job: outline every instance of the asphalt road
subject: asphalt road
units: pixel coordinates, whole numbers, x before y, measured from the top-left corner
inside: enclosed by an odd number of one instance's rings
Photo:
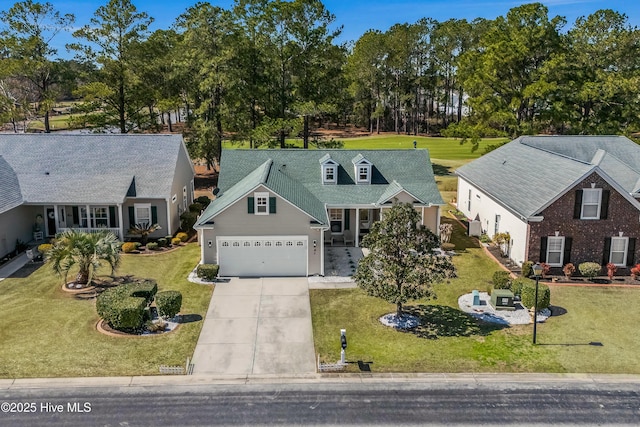
[[[349,383],[257,384],[148,387],[33,389],[1,390],[0,426],[174,426],[343,425],[389,426],[410,425],[480,425],[521,426],[546,425],[640,425],[640,384],[553,383],[549,385],[541,384],[445,384],[380,382],[376,383]]]

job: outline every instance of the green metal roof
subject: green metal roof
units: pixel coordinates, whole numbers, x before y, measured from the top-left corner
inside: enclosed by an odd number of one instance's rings
[[[219,182],[220,193],[203,214],[198,224],[209,221],[222,210],[244,196],[261,183],[307,213],[320,223],[327,223],[326,206],[377,205],[388,194],[393,195],[404,189],[425,205],[443,205],[444,203],[438,190],[427,150],[314,150],[285,149],[281,150],[223,150]],[[371,184],[357,184],[353,161],[364,158],[372,164]],[[337,184],[323,184],[320,164],[329,158],[338,164]],[[271,162],[267,175],[258,179],[256,169],[264,172],[267,162]]]

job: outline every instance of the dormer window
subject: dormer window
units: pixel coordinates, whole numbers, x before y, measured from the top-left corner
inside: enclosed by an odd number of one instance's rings
[[[320,160],[321,167],[322,173],[322,180],[323,184],[337,184],[338,167],[338,163],[331,159],[330,154],[325,154]]]
[[[327,183],[335,183],[336,181],[336,167],[333,165],[326,165],[324,168],[324,182]]]
[[[360,154],[351,160],[354,165],[356,182],[358,184],[371,184],[372,167],[372,163],[370,162]]]

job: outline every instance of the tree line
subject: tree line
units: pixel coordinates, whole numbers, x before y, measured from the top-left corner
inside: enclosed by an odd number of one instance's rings
[[[192,154],[211,163],[219,154],[223,138],[249,141],[251,148],[263,145],[286,147],[286,137],[302,135],[305,147],[316,142],[310,129],[327,122],[364,127],[371,132],[392,131],[409,134],[437,133],[471,139],[499,135],[514,136],[527,133],[606,134],[632,133],[638,130],[640,34],[625,15],[606,9],[578,19],[569,28],[563,16],[550,17],[547,8],[539,3],[524,4],[495,19],[437,21],[426,17],[411,24],[396,24],[386,31],[369,30],[353,43],[337,43],[342,28],[335,27],[335,18],[320,0],[236,0],[228,10],[202,1],[188,8],[169,29],[149,30],[154,19],[127,0],[109,0],[95,11],[89,23],[77,28],[73,14],[61,14],[51,3],[23,0],[0,13],[0,122],[14,122],[30,114],[44,117],[45,132],[50,132],[49,115],[56,100],[79,99],[77,126],[111,127],[123,133],[158,130],[161,122],[171,127],[177,111],[185,113],[185,136]],[[73,42],[67,45],[74,59],[61,59],[51,43],[60,33],[73,29]]]

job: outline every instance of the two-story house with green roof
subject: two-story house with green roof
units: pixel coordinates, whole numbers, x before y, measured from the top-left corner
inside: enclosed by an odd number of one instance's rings
[[[195,226],[202,246],[201,263],[220,264],[220,276],[300,276],[325,275],[325,245],[358,246],[373,222],[379,220],[384,211],[397,201],[411,203],[420,214],[422,224],[435,232],[439,227],[440,208],[444,203],[437,188],[427,150],[224,150],[222,157],[217,197],[200,216]]]
[[[640,146],[627,138],[620,136],[523,136],[456,170],[458,177],[457,207],[471,219],[479,219],[483,231],[491,237],[498,233],[508,232],[511,238],[510,258],[521,265],[524,261],[547,262],[551,267],[560,268],[569,263],[596,262],[605,265],[609,262],[616,264],[620,274],[629,274],[628,267],[639,261],[640,249],[636,243],[640,235]]]

